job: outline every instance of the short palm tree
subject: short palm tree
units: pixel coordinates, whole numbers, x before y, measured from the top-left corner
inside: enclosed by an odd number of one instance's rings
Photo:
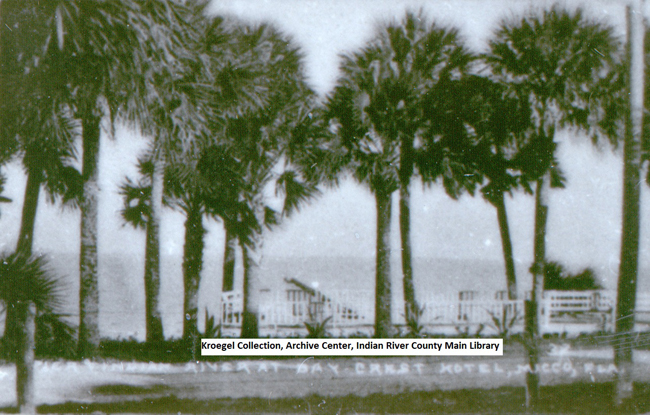
[[[186,166],[167,165],[164,181],[164,204],[181,210],[186,216],[183,268],[184,284],[185,291],[183,329],[183,338],[186,339],[197,333],[198,291],[200,273],[202,266],[203,238],[205,231],[201,220],[204,214],[204,204],[201,198],[202,190],[199,184],[191,182],[192,178],[188,177],[197,175]],[[151,203],[153,164],[150,160],[140,160],[139,167],[141,179],[135,182],[128,178],[122,185],[120,192],[124,199],[123,219],[135,228],[142,228],[147,232],[145,252],[152,252],[152,245],[157,246],[150,227],[152,211]],[[147,291],[146,296],[158,294]]]
[[[531,112],[526,97],[522,97],[505,84],[491,80],[488,76],[468,75],[456,84],[452,94],[456,107],[452,112],[459,115],[465,126],[458,133],[468,135],[464,140],[470,144],[466,150],[465,161],[475,169],[475,174],[483,183],[481,190],[483,197],[496,208],[503,250],[508,297],[512,300],[517,298],[517,282],[505,200],[505,194],[520,188],[532,193],[530,181],[539,167],[540,159],[533,157],[523,159],[518,145],[530,131]]]
[[[60,199],[64,205],[77,206],[81,189],[81,178],[79,172],[73,167],[69,165],[73,159],[71,135],[64,132],[63,137],[57,136],[57,131],[47,120],[33,120],[24,124],[32,127],[22,131],[17,137],[24,167],[27,174],[27,181],[23,205],[21,223],[16,252],[29,257],[32,253],[36,216],[40,191],[43,186],[51,200]],[[15,308],[8,308],[6,317],[4,343],[11,346],[16,340],[12,337],[16,330],[15,324],[19,324],[14,314]],[[29,114],[31,110],[28,106],[22,114]],[[35,127],[40,121],[41,129]],[[32,138],[36,134],[37,139]]]
[[[314,173],[303,170],[297,155],[286,150],[288,140],[306,141],[305,133],[314,139],[300,149],[302,157],[306,149],[317,145],[317,139],[312,128],[302,129],[306,124],[300,113],[291,113],[287,104],[283,111],[272,114],[255,114],[230,120],[227,135],[233,139],[231,146],[214,146],[208,150],[199,163],[199,170],[208,184],[209,193],[220,196],[206,199],[208,212],[221,218],[225,226],[238,240],[242,249],[244,265],[244,309],[241,336],[247,338],[259,337],[258,322],[259,317],[262,247],[265,231],[279,223],[281,216],[286,216],[298,209],[300,205],[318,193]],[[284,198],[283,212],[277,212],[268,206],[263,191],[272,182],[276,182],[276,192]],[[279,121],[285,125],[274,124]]]
[[[180,211],[186,216],[183,264],[184,293],[183,328],[183,340],[195,339],[199,331],[197,325],[198,299],[200,280],[200,273],[203,266],[203,238],[206,231],[203,224],[203,216],[209,214],[218,218],[228,218],[237,206],[237,201],[229,197],[228,186],[235,186],[240,178],[231,174],[227,178],[213,175],[208,178],[200,174],[195,164],[188,160],[188,164],[168,164],[164,178],[164,205]],[[124,220],[135,228],[145,229],[148,233],[145,251],[151,251],[152,240],[149,228],[151,217],[151,202],[153,163],[146,159],[139,162],[140,179],[136,181],[127,178],[120,189],[124,202],[122,216]],[[207,157],[200,157],[204,164]],[[219,167],[223,170],[223,163],[219,163]]]
[[[63,301],[59,289],[60,285],[48,272],[46,263],[42,257],[27,256],[21,253],[0,256],[0,299],[6,308],[15,310],[15,318],[18,323],[15,327],[15,336],[17,340],[11,350],[12,358],[16,365],[16,373],[17,401],[20,413],[32,414],[36,412],[34,368],[34,360],[36,344],[36,323],[37,315],[45,313],[54,314]]]

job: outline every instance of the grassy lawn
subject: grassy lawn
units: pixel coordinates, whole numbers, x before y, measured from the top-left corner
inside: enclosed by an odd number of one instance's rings
[[[251,358],[202,358],[200,362],[188,360],[181,342],[168,342],[154,346],[133,342],[104,342],[101,356],[94,361],[40,360],[37,366],[37,396],[40,413],[307,413],[315,414],[364,413],[525,413],[525,350],[518,341],[507,341],[502,357],[439,356],[435,357]],[[650,413],[650,351],[635,351],[635,395],[623,408],[612,407],[613,382],[616,376],[607,335],[578,339],[548,338],[541,343],[542,357],[538,370],[541,381],[541,405],[534,413],[589,414]],[[15,412],[15,374],[11,365],[0,365],[0,412]]]
[[[410,413],[475,413],[488,414],[525,413],[524,387],[505,387],[490,390],[479,389],[421,392],[409,392],[397,394],[374,394],[363,397],[353,396],[329,397],[316,394],[303,398],[266,399],[262,398],[232,399],[222,399],[199,401],[171,396],[163,398],[100,404],[79,404],[69,403],[60,405],[40,406],[39,413],[92,413],[97,411],[107,413],[277,413],[342,414],[368,413],[385,414]],[[624,408],[614,408],[611,404],[613,383],[587,383],[579,382],[574,384],[547,386],[541,389],[542,405],[535,413],[584,414],[641,413],[650,411],[650,384],[636,384],[635,398]]]

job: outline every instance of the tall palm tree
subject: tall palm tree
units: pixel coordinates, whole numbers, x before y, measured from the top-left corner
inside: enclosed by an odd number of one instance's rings
[[[138,71],[135,98],[125,110],[125,118],[135,124],[146,135],[153,138],[152,150],[149,160],[150,195],[145,254],[145,303],[147,341],[154,342],[163,340],[162,320],[158,304],[160,281],[160,225],[163,204],[164,180],[166,165],[174,160],[174,155],[186,152],[193,146],[194,134],[201,135],[205,113],[201,111],[205,102],[201,100],[203,90],[196,85],[204,82],[205,66],[198,42],[202,25],[204,3],[162,2],[151,1],[144,3],[145,18],[152,36],[144,41],[135,58]]]
[[[460,79],[472,58],[459,41],[456,30],[440,28],[427,22],[425,16],[408,13],[402,23],[381,29],[375,39],[361,51],[345,57],[342,67],[343,74],[328,104],[329,116],[333,120],[338,138],[337,144],[345,155],[342,159],[357,180],[368,185],[375,196],[377,212],[376,297],[375,335],[379,337],[391,336],[393,329],[390,321],[391,297],[389,257],[391,194],[400,189],[400,226],[402,238],[402,258],[406,317],[410,318],[417,309],[412,279],[409,213],[409,186],[416,167],[426,183],[450,173],[442,179],[449,194],[460,191],[454,183],[457,179],[469,176],[459,162],[449,162],[456,152],[449,144],[459,138],[457,115],[450,112],[449,86]],[[472,180],[462,180],[460,187],[472,189]],[[460,142],[455,144],[457,148],[463,147]]]
[[[607,89],[599,87],[613,74],[618,46],[611,27],[586,19],[581,10],[570,12],[555,7],[541,13],[534,13],[518,21],[503,22],[490,42],[490,51],[487,57],[494,73],[504,81],[514,85],[527,96],[533,114],[534,132],[529,136],[530,148],[548,161],[547,168],[540,171],[535,190],[536,198],[534,260],[532,268],[534,290],[530,310],[536,310],[538,317],[526,319],[531,323],[530,334],[538,336],[539,303],[543,290],[543,271],[545,259],[546,226],[548,215],[548,188],[554,180],[555,131],[560,128],[570,126],[586,131],[597,139],[608,97]],[[533,405],[537,398],[537,374],[529,374],[529,403]],[[536,364],[536,347],[530,347],[530,364]]]
[[[81,214],[80,292],[79,352],[81,356],[92,355],[99,342],[98,316],[99,312],[97,231],[98,211],[98,168],[101,122],[105,115],[112,122],[128,101],[133,98],[132,91],[137,91],[134,75],[139,72],[137,52],[147,40],[142,37],[148,34],[160,35],[160,31],[153,31],[146,3],[105,0],[90,2],[80,0],[48,2],[42,6],[48,11],[41,23],[49,34],[38,50],[43,51],[39,61],[53,69],[48,75],[53,94],[61,102],[66,104],[68,110],[81,125],[82,151],[82,178],[83,188],[80,204]],[[163,50],[167,43],[160,36],[157,40]],[[159,60],[150,60],[153,73]]]
[[[36,2],[24,2],[6,1],[0,6],[0,21],[6,29],[0,38],[0,82],[3,92],[0,102],[2,125],[0,132],[0,159],[4,162],[16,153],[21,154],[27,177],[21,226],[16,253],[3,257],[0,266],[0,297],[4,303],[7,311],[3,341],[3,349],[11,360],[16,361],[17,373],[16,383],[19,410],[23,413],[35,413],[34,382],[34,361],[37,311],[48,312],[51,304],[54,283],[44,272],[42,259],[31,257],[34,227],[40,189],[44,185],[51,198],[63,196],[64,201],[77,199],[80,180],[80,174],[68,164],[73,157],[72,143],[74,124],[49,79],[52,69],[46,61],[39,60],[41,54],[39,49],[48,34],[41,22],[50,16],[51,9]],[[7,202],[8,198],[2,197],[2,202]]]
[[[378,133],[368,113],[371,105],[394,112],[399,109],[397,103],[386,103],[391,95],[381,88],[389,85],[391,80],[390,67],[382,58],[384,53],[381,46],[373,44],[349,56],[345,56],[342,67],[343,75],[328,102],[328,115],[331,119],[337,142],[343,149],[345,166],[357,181],[368,186],[375,197],[376,211],[376,222],[375,319],[375,336],[381,338],[394,335],[391,317],[390,227],[392,203],[391,198],[392,193],[399,189],[399,179],[396,167],[399,162],[399,142],[396,130],[392,135]],[[400,120],[396,113],[384,114],[387,119]]]
[[[399,207],[403,282],[405,306],[405,315],[408,319],[418,309],[413,282],[412,259],[412,250],[410,238],[410,182],[416,170],[416,147],[417,136],[424,122],[425,104],[430,108],[436,104],[434,101],[447,101],[447,97],[436,94],[436,85],[459,77],[466,69],[471,57],[462,44],[455,30],[432,25],[424,14],[408,12],[400,22],[391,24],[380,30],[376,42],[383,55],[377,63],[389,67],[391,71],[386,71],[385,89],[387,96],[380,104],[387,106],[371,105],[367,110],[377,132],[381,135],[394,136],[399,143],[399,164],[398,173],[400,197]]]
[[[215,97],[215,105],[222,108],[230,102],[238,103],[234,110],[224,111],[223,124],[212,126],[211,146],[199,164],[199,168],[205,179],[221,190],[211,194],[221,193],[236,209],[224,209],[223,197],[208,202],[209,213],[221,217],[227,230],[236,236],[243,250],[244,266],[244,315],[242,329],[242,337],[258,337],[258,331],[260,267],[261,263],[264,228],[272,226],[278,219],[277,214],[265,204],[264,188],[278,178],[277,169],[287,169],[281,164],[292,162],[292,155],[284,151],[291,136],[303,134],[298,132],[307,114],[306,108],[311,108],[313,94],[306,86],[302,74],[301,55],[291,41],[270,25],[263,24],[258,26],[238,25],[233,32],[236,39],[235,54],[238,58],[238,65],[225,68],[215,79],[220,82],[230,79],[231,85],[220,88],[224,93]],[[239,179],[232,181],[232,171],[236,172]],[[230,185],[225,184],[222,179],[230,176]]]
[[[464,126],[460,134],[464,134],[467,145],[464,151],[463,159],[466,166],[472,168],[482,184],[481,192],[485,200],[495,207],[502,241],[508,298],[512,300],[517,298],[517,282],[505,200],[505,194],[521,188],[531,195],[537,179],[552,165],[553,187],[563,187],[565,180],[550,150],[536,147],[539,142],[528,143],[527,138],[531,131],[531,111],[527,96],[522,96],[521,91],[511,85],[490,79],[491,75],[467,75],[447,92],[453,97],[449,111],[457,115]]]

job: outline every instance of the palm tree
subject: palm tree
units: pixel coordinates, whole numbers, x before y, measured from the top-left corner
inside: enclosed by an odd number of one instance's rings
[[[69,165],[73,158],[71,133],[65,129],[56,129],[57,125],[65,124],[65,118],[59,123],[57,118],[53,124],[51,119],[32,119],[22,124],[30,127],[22,129],[17,137],[21,151],[23,164],[27,173],[27,180],[23,205],[21,224],[16,252],[28,257],[32,254],[35,221],[39,196],[41,187],[44,187],[51,201],[61,199],[64,205],[76,205],[81,187],[81,180],[79,172],[73,167]],[[17,319],[14,308],[8,308],[7,311],[3,344],[7,350],[14,350],[20,323]],[[32,108],[28,107],[21,113],[26,115],[32,113]],[[36,102],[43,103],[45,100]]]
[[[219,89],[224,93],[215,97],[215,107],[235,106],[234,110],[222,111],[223,127],[217,124],[212,127],[211,144],[199,163],[199,170],[212,189],[209,194],[221,194],[219,198],[207,200],[208,213],[221,218],[227,231],[238,239],[243,251],[244,265],[244,305],[242,337],[258,337],[260,267],[264,229],[278,222],[278,214],[265,205],[264,188],[278,177],[277,169],[287,170],[296,155],[284,150],[291,138],[300,136],[307,147],[313,146],[303,135],[310,130],[304,127],[309,116],[307,108],[312,108],[313,94],[306,86],[302,76],[301,55],[291,41],[271,26],[264,24],[258,26],[238,25],[233,32],[236,41],[235,50],[239,65],[225,68],[215,79],[224,85]],[[292,184],[301,183],[301,177],[295,176],[298,180],[291,181]],[[286,196],[284,200],[296,200]],[[222,81],[231,81],[229,86]]]
[[[200,177],[190,165],[168,165],[164,180],[164,204],[178,209],[186,215],[183,266],[184,285],[185,291],[184,300],[183,339],[189,339],[198,334],[197,320],[198,304],[198,290],[202,265],[203,241],[205,229],[202,223],[202,218],[205,212],[203,190],[207,186],[201,186]],[[138,182],[134,182],[127,178],[126,182],[121,186],[121,193],[124,198],[124,208],[121,213],[125,221],[136,228],[144,228],[147,233],[145,252],[152,251],[151,244],[157,244],[151,234],[150,227],[152,210],[151,205],[153,162],[141,160],[139,166],[141,178]]]
[[[392,193],[399,189],[399,179],[396,167],[399,162],[399,144],[397,130],[393,128],[392,134],[380,134],[369,115],[370,107],[383,108],[392,112],[383,115],[389,120],[398,120],[402,118],[393,113],[398,110],[398,102],[389,101],[391,94],[385,91],[385,86],[390,87],[391,75],[391,68],[383,58],[384,52],[380,44],[373,44],[353,54],[345,57],[342,66],[343,75],[328,102],[328,115],[331,119],[336,138],[342,149],[345,165],[357,181],[367,185],[375,196],[376,212],[376,229],[375,334],[378,338],[389,337],[394,334],[391,318],[390,227],[392,206],[391,197]]]
[[[493,72],[505,82],[510,83],[527,96],[533,114],[534,132],[528,137],[530,152],[547,160],[547,168],[540,170],[535,189],[536,198],[534,260],[532,268],[534,290],[530,310],[536,310],[538,317],[541,310],[538,304],[543,292],[543,272],[545,257],[546,224],[548,215],[548,188],[557,177],[554,173],[555,130],[565,126],[572,126],[588,132],[597,138],[599,124],[605,120],[603,116],[609,94],[602,84],[612,76],[618,45],[609,26],[587,20],[579,10],[570,13],[557,7],[539,14],[532,14],[518,21],[503,22],[490,42],[490,51],[486,59],[490,64]],[[537,398],[537,374],[529,374],[528,402],[533,406]],[[539,332],[537,319],[531,317],[529,333],[536,338]],[[529,355],[531,365],[537,363],[537,350],[532,339]]]
[[[468,135],[464,140],[470,144],[465,151],[465,161],[468,166],[473,166],[480,182],[485,181],[481,189],[482,197],[496,208],[503,250],[508,297],[512,300],[517,298],[517,282],[505,200],[505,195],[520,187],[531,193],[530,178],[536,176],[535,170],[539,168],[539,159],[530,157],[521,158],[523,150],[516,148],[530,128],[531,111],[526,98],[520,96],[507,85],[492,80],[486,75],[468,75],[454,85],[454,90],[448,94],[454,97],[450,111],[458,115],[467,128],[463,128],[459,133]]]
[[[202,123],[205,118],[205,112],[201,112],[203,102],[196,84],[203,82],[204,66],[197,43],[199,30],[203,27],[201,23],[204,4],[199,2],[189,4],[173,1],[164,3],[152,1],[144,3],[143,12],[151,37],[144,40],[134,57],[138,71],[136,77],[134,99],[130,100],[124,110],[124,118],[138,127],[145,135],[153,138],[152,150],[148,161],[150,186],[149,205],[146,226],[145,271],[145,288],[146,338],[148,342],[162,341],[164,337],[158,301],[160,282],[160,257],[159,238],[163,201],[165,167],[173,158],[173,154],[181,154],[191,148],[194,134],[201,134]]]
[[[232,146],[225,150],[214,146],[199,163],[199,170],[210,183],[211,194],[221,194],[223,198],[207,200],[208,210],[222,218],[226,229],[230,229],[239,241],[243,253],[244,269],[244,307],[241,337],[254,338],[259,336],[258,326],[260,298],[261,266],[264,231],[279,223],[281,216],[288,216],[302,204],[318,193],[315,183],[316,173],[306,171],[306,165],[301,163],[306,152],[318,145],[317,128],[307,127],[309,117],[305,113],[291,112],[292,100],[277,100],[284,104],[279,108],[268,107],[264,110],[248,116],[230,120],[227,135],[232,138]],[[284,208],[280,215],[266,204],[263,188],[276,181],[276,192],[284,198]],[[289,143],[304,142],[299,155],[287,150]],[[305,97],[293,97],[297,102]],[[220,192],[215,190],[224,187],[228,187]]]
[[[99,342],[98,315],[98,254],[97,250],[98,164],[101,119],[107,114],[112,121],[133,96],[130,92],[139,90],[133,76],[139,69],[137,52],[146,41],[142,36],[149,34],[160,36],[156,39],[163,50],[167,45],[160,31],[152,30],[150,4],[112,0],[92,2],[74,0],[48,2],[41,7],[46,11],[44,18],[39,21],[47,35],[38,46],[39,56],[35,61],[51,69],[47,75],[51,89],[52,96],[65,105],[71,116],[78,120],[82,130],[82,178],[83,188],[80,204],[81,214],[80,294],[79,352],[81,356],[92,355]],[[155,66],[161,59],[154,60],[149,57],[152,72],[161,71]]]
[[[403,282],[405,305],[405,316],[409,319],[418,308],[413,282],[412,255],[410,236],[410,182],[415,173],[416,161],[416,140],[424,121],[425,105],[430,107],[437,105],[435,101],[446,101],[448,97],[436,94],[436,85],[459,77],[466,69],[471,57],[460,41],[455,30],[442,28],[430,23],[421,11],[417,14],[410,12],[398,23],[390,24],[379,32],[377,42],[382,54],[380,65],[390,66],[390,71],[386,72],[390,85],[386,84],[384,93],[388,95],[381,104],[395,107],[388,110],[381,106],[370,105],[368,113],[377,132],[381,135],[393,136],[399,141],[399,164],[398,173],[400,197],[399,207]]]
[[[328,104],[329,117],[333,119],[340,147],[345,155],[343,159],[357,181],[368,184],[375,196],[377,212],[376,295],[375,336],[380,337],[390,336],[393,331],[390,320],[391,298],[389,257],[391,194],[400,189],[400,221],[406,318],[410,318],[417,309],[412,279],[409,213],[409,186],[416,167],[426,182],[432,182],[449,172],[443,180],[448,193],[453,194],[461,190],[453,183],[461,178],[460,187],[471,189],[473,180],[461,180],[467,173],[460,163],[450,161],[457,151],[448,145],[459,139],[457,115],[449,113],[451,102],[448,94],[450,85],[458,81],[472,59],[459,41],[456,30],[440,28],[429,24],[423,16],[409,13],[400,24],[388,26],[380,31],[373,42],[358,52],[345,57],[342,67],[343,75]],[[463,147],[460,142],[455,144],[457,148]]]
[[[119,188],[124,200],[124,207],[122,214],[124,221],[136,228],[144,229],[146,233],[145,246],[145,268],[144,272],[145,290],[145,310],[146,340],[149,342],[162,340],[162,322],[155,306],[159,292],[152,289],[152,263],[158,264],[158,235],[154,233],[155,227],[151,225],[152,219],[151,193],[152,189],[153,163],[141,159],[138,166],[141,178],[136,184],[128,178]]]

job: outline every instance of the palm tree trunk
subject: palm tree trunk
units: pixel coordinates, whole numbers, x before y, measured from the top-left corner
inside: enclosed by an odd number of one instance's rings
[[[32,255],[34,229],[41,182],[40,175],[33,172],[28,171],[24,197],[24,202],[22,211],[21,226],[16,251],[28,257]],[[18,355],[14,356],[15,353],[19,353],[18,344],[18,336],[20,336],[20,325],[18,319],[17,310],[14,305],[8,305],[5,318],[5,327],[3,339],[4,356],[12,361],[16,361]]]
[[[508,300],[515,300],[517,297],[517,283],[512,244],[510,233],[506,207],[503,192],[499,192],[494,198],[493,203],[496,208],[504,258],[508,296]]]
[[[16,353],[12,360],[16,362],[16,386],[18,407],[20,413],[31,414],[36,414],[34,369],[35,359],[35,338],[36,326],[35,322],[36,310],[35,304],[31,302],[25,303],[17,302],[12,304],[8,304],[5,322],[4,346],[9,348],[12,355]],[[40,174],[32,171],[28,171],[21,222],[21,226],[16,251],[26,257],[31,257],[33,246],[35,221],[42,178]]]
[[[538,342],[540,335],[540,329],[544,280],[545,249],[547,217],[548,216],[547,185],[550,173],[546,173],[542,178],[538,179],[536,190],[535,219],[534,246],[534,262],[531,269],[533,276],[533,288],[531,300],[526,302],[525,313],[525,321],[526,325],[525,334],[525,343],[527,348],[529,365],[532,370],[527,373],[526,390],[526,406],[533,409],[538,405],[539,395],[539,375],[536,370],[539,360]]]
[[[640,175],[641,163],[641,152],[644,100],[644,43],[643,0],[634,0],[627,9],[628,33],[629,84],[630,92],[629,112],[626,118],[624,149],[623,196],[621,255],[618,285],[618,296],[616,314],[616,327],[617,341],[614,348],[615,360],[619,373],[616,385],[616,403],[621,404],[632,396],[632,384],[631,373],[633,365],[632,338],[635,322],[634,315],[636,299],[636,285],[638,270],[640,196],[641,179]]]
[[[376,284],[375,307],[375,338],[387,338],[392,336],[394,331],[391,319],[391,304],[392,300],[391,291],[390,255],[391,251],[390,246],[391,202],[391,195],[377,190],[375,193],[377,218],[376,263]]]
[[[202,267],[205,229],[202,222],[202,212],[199,204],[191,204],[187,212],[187,218],[185,224],[185,238],[183,266],[185,295],[184,298],[184,311],[185,315],[183,329],[183,338],[187,340],[195,337],[199,334],[197,322],[198,316],[198,301],[200,278],[200,274]]]
[[[241,243],[242,247],[244,267],[243,286],[243,309],[241,338],[259,338],[259,310],[261,298],[260,294],[259,283],[261,276],[261,264],[262,258],[261,251],[263,244],[263,239],[260,231],[251,237],[251,241],[247,244]]]
[[[37,173],[28,171],[27,176],[27,181],[25,189],[24,202],[22,211],[21,226],[16,251],[24,254],[29,257],[32,252],[34,233],[35,221],[41,184],[41,175]]]
[[[78,353],[81,358],[94,356],[100,340],[99,327],[98,257],[97,245],[98,229],[98,219],[99,177],[98,170],[100,139],[100,117],[87,110],[82,120],[82,126],[83,164],[82,169],[83,193],[80,204],[81,216],[80,281],[80,315]]]
[[[21,414],[36,414],[35,387],[34,371],[35,361],[35,339],[36,325],[35,326],[36,308],[33,302],[19,304],[17,308],[17,317],[20,322],[21,331],[18,337],[20,356],[16,362],[16,376],[17,398],[18,407]]]
[[[225,231],[225,238],[224,257],[223,268],[222,291],[223,292],[233,291],[234,287],[234,278],[235,264],[237,240],[236,236],[229,228],[226,224]]]
[[[405,317],[407,320],[416,316],[418,312],[418,306],[415,295],[415,291],[413,279],[412,260],[412,248],[410,234],[410,191],[407,183],[400,188],[400,221],[401,252],[402,260],[403,286],[404,297]]]
[[[154,169],[152,177],[151,204],[151,215],[147,224],[144,279],[145,291],[145,303],[146,337],[147,342],[158,342],[164,340],[161,314],[159,310],[160,272],[160,228],[162,212],[162,207],[164,171],[164,162],[160,156],[154,163]]]
[[[410,233],[410,184],[414,171],[414,157],[413,152],[414,140],[414,136],[407,134],[403,134],[400,138],[400,168],[398,172],[400,183],[399,219],[400,227],[401,249],[401,255],[403,283],[403,289],[405,318],[408,320],[417,317],[419,310],[416,300],[413,278],[412,255],[412,249]]]

